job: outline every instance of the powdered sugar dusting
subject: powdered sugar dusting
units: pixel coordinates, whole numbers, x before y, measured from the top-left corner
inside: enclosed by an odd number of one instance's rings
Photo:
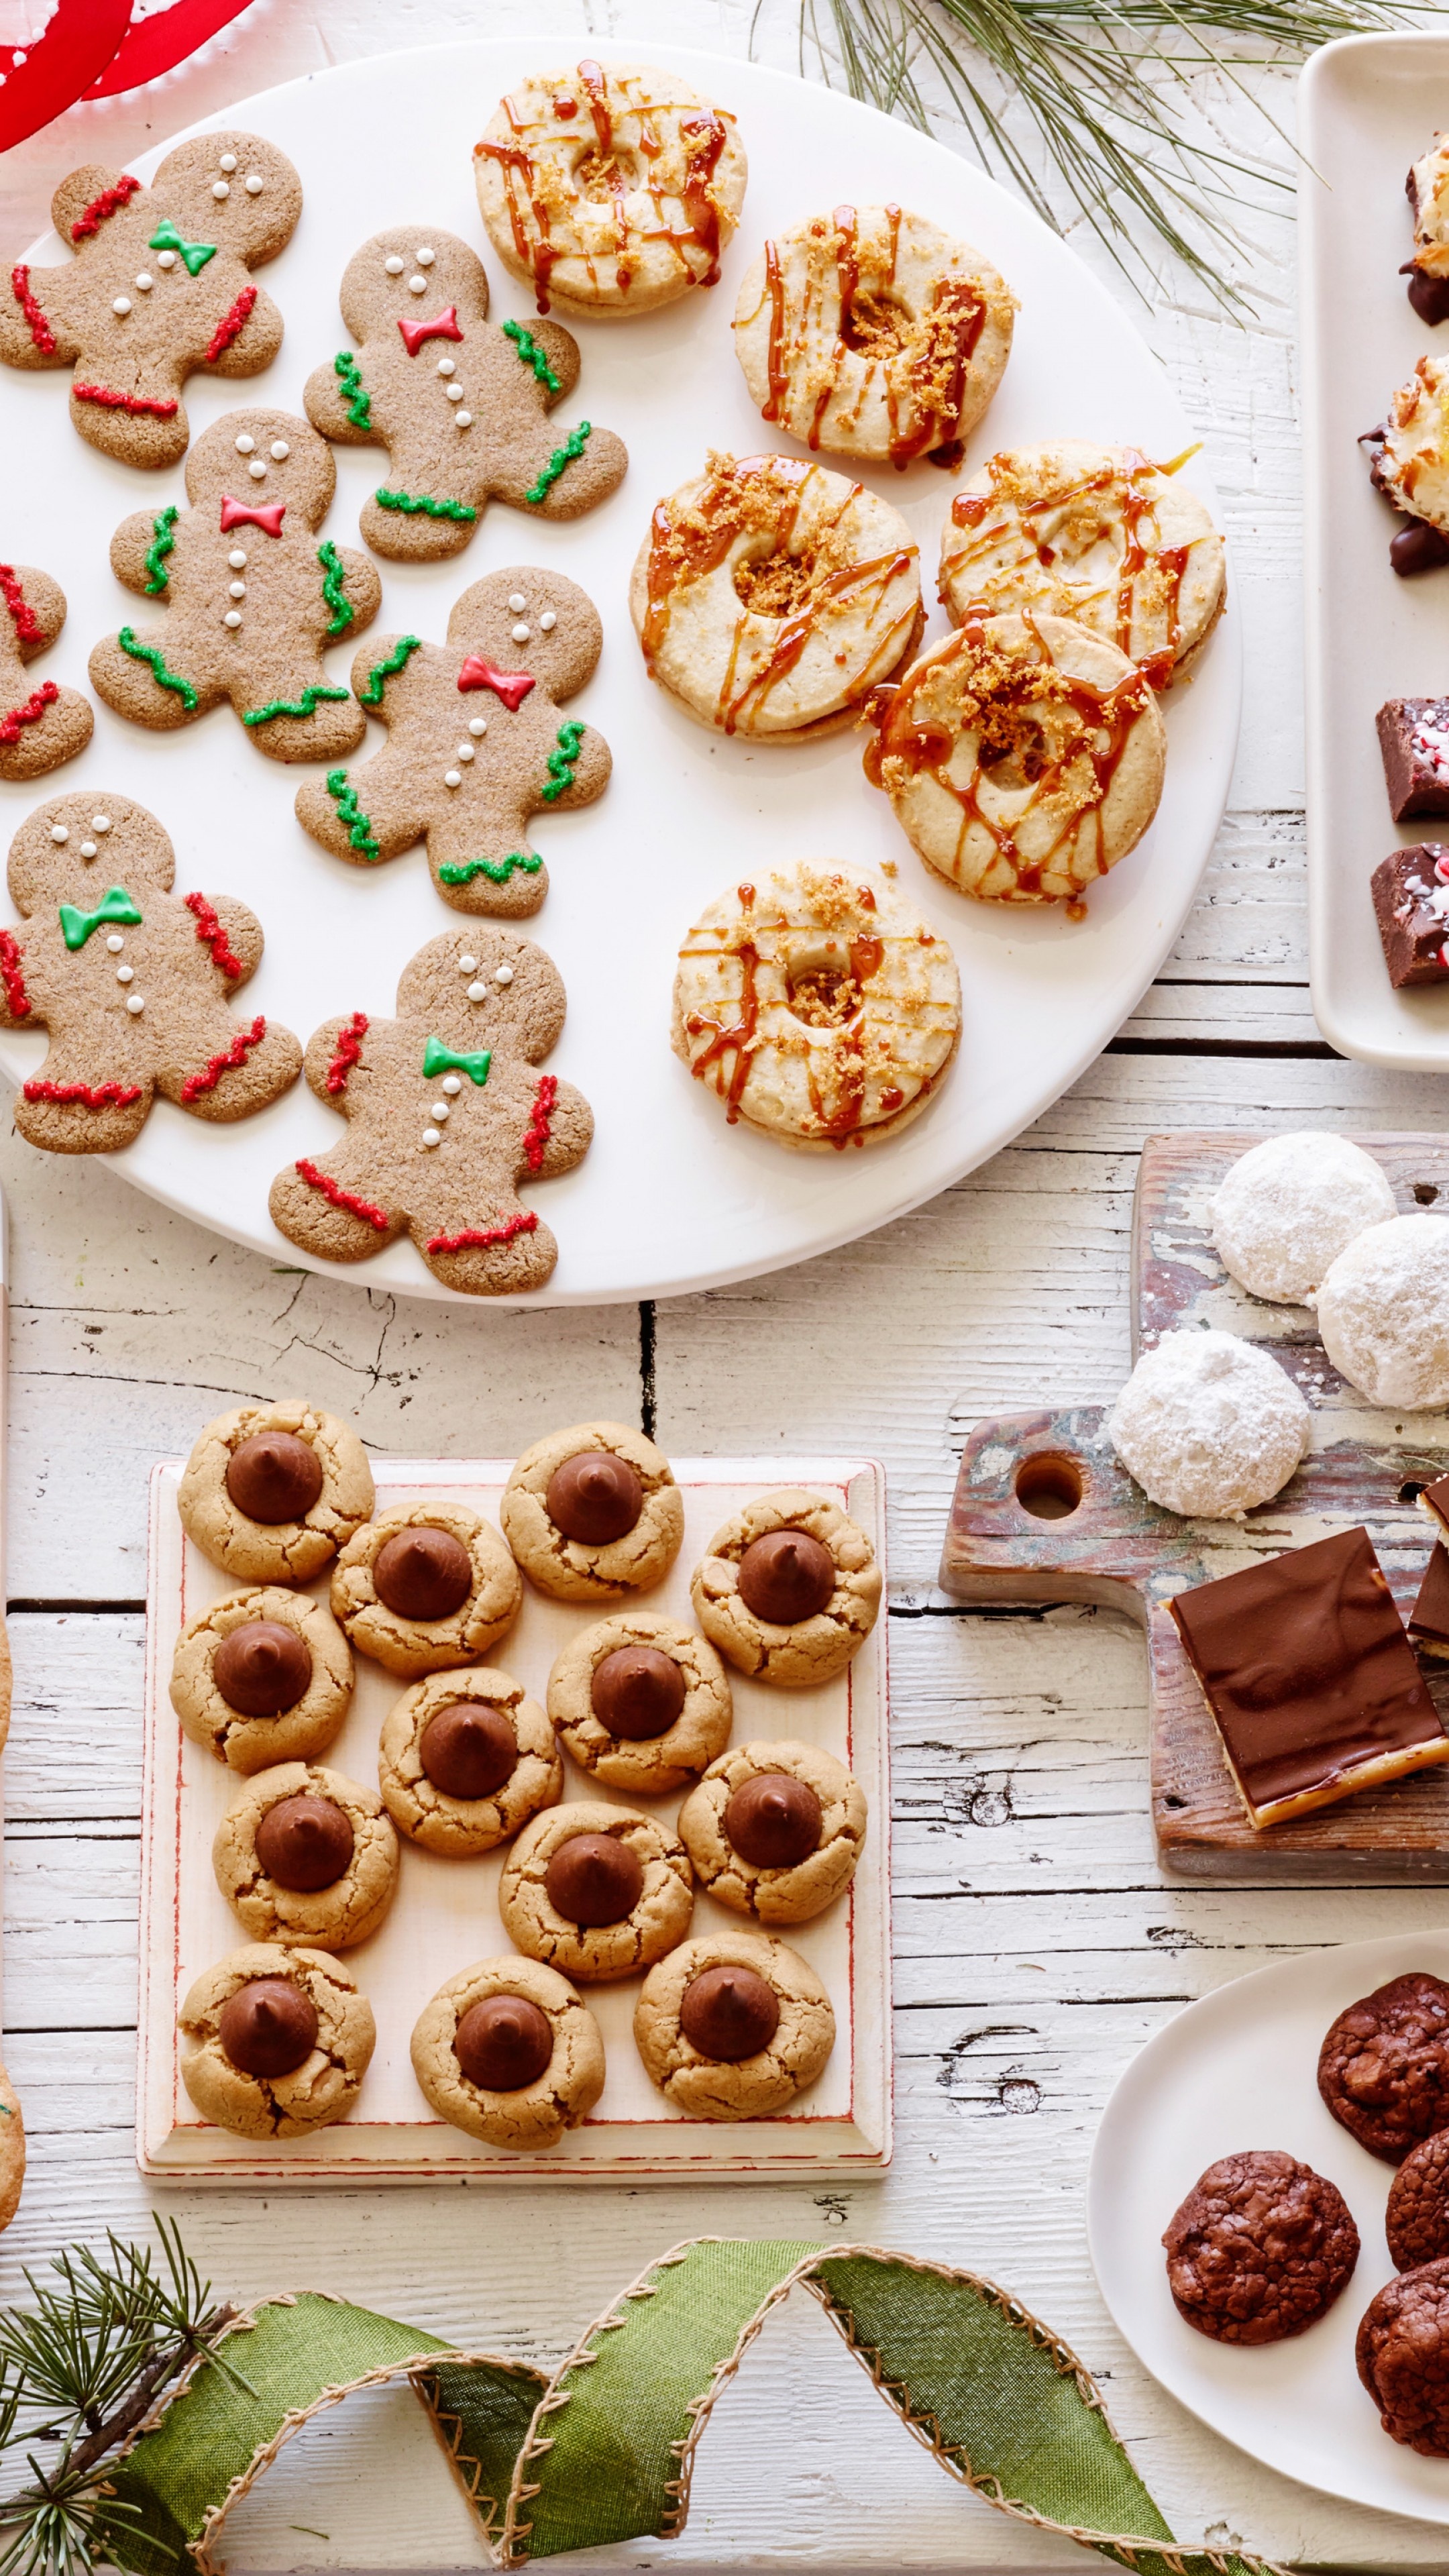
[[[1356,1237],[1325,1274],[1318,1299],[1318,1322],[1326,1352],[1340,1374],[1376,1404],[1418,1410],[1449,1404],[1449,1218],[1413,1214],[1376,1225]]]
[[[1383,1170],[1373,1158],[1347,1139],[1325,1133],[1301,1132],[1270,1138],[1249,1150],[1231,1167],[1219,1189],[1212,1210],[1213,1239],[1228,1271],[1253,1294],[1276,1303],[1310,1303],[1333,1261],[1363,1230],[1393,1217],[1396,1204]]]
[[[1270,1355],[1226,1332],[1189,1330],[1170,1334],[1139,1360],[1119,1398],[1107,1428],[1118,1457],[1152,1501],[1184,1516],[1217,1519],[1236,1517],[1273,1497],[1289,1479],[1310,1446],[1311,1416],[1293,1381]]]

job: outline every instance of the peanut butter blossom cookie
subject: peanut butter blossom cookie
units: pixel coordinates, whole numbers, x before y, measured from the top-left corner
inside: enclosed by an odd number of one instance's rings
[[[1017,302],[990,261],[924,218],[898,206],[841,205],[769,241],[742,281],[734,322],[736,353],[761,416],[812,448],[904,466],[924,454],[946,467],[960,463],[962,441],[995,394],[1010,351]]]
[[[646,1591],[664,1579],[676,1559],[683,1537],[685,1507],[668,1461],[654,1443],[626,1425],[605,1421],[571,1426],[531,1445],[516,1461],[500,1502],[500,1522],[517,1562],[538,1589],[559,1600],[584,1601]]]
[[[562,1797],[563,1771],[552,1724],[541,1706],[507,1672],[485,1667],[434,1674],[403,1693],[384,1722],[379,1750],[379,1782],[383,1800],[398,1830],[422,1847],[450,1857],[483,1853],[508,1839],[539,1810]]]
[[[499,1907],[505,1930],[521,1951],[582,1982],[611,1982],[650,1966],[686,1937],[692,1914],[695,1890],[687,1857],[677,1838],[658,1821],[630,1809],[580,1802],[547,1809],[522,1830],[505,1861],[499,1888]]]
[[[32,687],[27,667],[57,639],[66,618],[66,600],[59,584],[35,566],[0,563],[0,768],[0,780],[18,783],[47,773],[85,749],[94,728],[90,703],[80,692],[48,678]]]
[[[190,1987],[177,2020],[184,2044],[180,2074],[201,2117],[241,2137],[254,2140],[299,2136],[344,2118],[351,2112],[373,2053],[377,2033],[371,2007],[347,1968],[335,1957],[311,1947],[255,1942],[235,1950],[203,1972]]]
[[[835,2018],[827,1993],[810,1964],[781,1941],[741,1931],[687,1942],[651,1970],[644,1983],[634,2015],[635,2040],[647,2073],[675,2108],[689,2118],[732,2121],[779,2113],[818,2079],[835,2043]]]
[[[268,1585],[231,1595],[196,1614],[181,1630],[175,1652],[169,1693],[185,1734],[236,1772],[249,1775],[279,1763],[311,1760],[327,1750],[345,1722],[354,1683],[353,1659],[344,1636],[324,1606],[307,1594]]]
[[[176,1504],[187,1535],[222,1570],[254,1583],[306,1583],[325,1569],[373,1512],[376,1491],[362,1442],[347,1424],[300,1399],[284,1399],[273,1405],[244,1405],[208,1423],[199,1436],[183,1474]]]
[[[1258,2346],[1297,2336],[1318,2322],[1340,2295],[1356,2265],[1361,2243],[1351,2214],[1335,2184],[1283,2152],[1253,2151],[1223,2157],[1201,2176],[1163,2234],[1169,2285],[1178,2312],[1199,2334],[1235,2346]]]
[[[540,1961],[509,1956],[480,1961],[451,1977],[425,2007],[413,2031],[410,2053],[419,2088],[444,2120],[491,2145],[515,2152],[548,2151],[585,2119],[604,2088],[605,2056],[597,2021],[567,1979]]]
[[[792,1925],[815,1917],[845,1891],[853,1877],[867,1830],[867,1802],[858,1781],[829,1750],[802,1741],[756,1741],[726,1752],[713,1762],[680,1810],[677,1827],[703,1890],[731,1911],[769,1925]]]
[[[702,1629],[727,1660],[755,1679],[777,1686],[808,1687],[831,1679],[852,1660],[877,1621],[883,1582],[868,1536],[837,1504],[801,1489],[784,1489],[754,1501],[718,1529],[692,1579],[691,1596]]]
[[[512,275],[532,288],[541,315],[552,307],[589,319],[631,318],[718,281],[720,253],[738,225],[748,167],[733,115],[711,104],[669,73],[584,59],[571,69],[529,76],[504,97],[475,149],[474,170],[480,209],[493,246]]]
[[[512,1558],[495,1531],[473,1512],[452,1503],[418,1503],[381,1514],[345,1547],[332,1574],[331,1607],[355,1649],[406,1680],[475,1662],[511,1627],[521,1603],[522,1586]]]
[[[219,1825],[213,1844],[213,1866],[218,1886],[253,1939],[309,1943],[332,1951],[355,1946],[377,1929],[392,1901],[398,1880],[399,1855],[397,1835],[376,1793],[327,1768],[291,1761],[261,1772],[241,1790]]]
[[[729,1680],[719,1656],[705,1640],[670,1618],[629,1610],[576,1633],[556,1659],[548,1680],[548,1712],[574,1762],[611,1788],[632,1794],[661,1795],[688,1785],[727,1743],[733,1716]]]
[[[630,607],[649,675],[699,723],[726,734],[785,746],[853,726],[872,688],[898,675],[924,631],[917,544],[901,513],[860,484],[797,457],[715,455],[705,470],[657,505],[631,577]]]
[[[883,880],[810,861],[734,885],[703,911],[679,952],[671,1023],[672,1050],[724,1104],[726,1116],[791,1147],[836,1151],[889,1138],[923,1111],[956,1052],[961,1024],[959,975],[950,947],[905,898]]]

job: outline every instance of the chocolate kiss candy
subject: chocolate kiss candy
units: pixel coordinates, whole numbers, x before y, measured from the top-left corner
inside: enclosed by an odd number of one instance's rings
[[[558,1915],[582,1928],[601,1928],[624,1920],[632,1911],[643,1889],[643,1868],[632,1846],[611,1835],[585,1832],[572,1836],[555,1851],[545,1874],[546,1894]]]
[[[1393,538],[1389,550],[1391,566],[1399,576],[1408,577],[1436,568],[1449,560],[1449,539],[1432,523],[1412,518]]]
[[[254,1436],[242,1442],[230,1457],[225,1478],[228,1494],[238,1510],[253,1521],[270,1526],[302,1520],[318,1499],[323,1485],[323,1469],[313,1447],[293,1434],[273,1431]]]
[[[473,2005],[462,2017],[455,2031],[454,2050],[464,2074],[481,2089],[502,2092],[515,2091],[534,2083],[550,2064],[554,2046],[554,2029],[543,2011],[528,1998],[498,1993]]]
[[[353,1826],[345,1813],[333,1800],[308,1793],[298,1793],[282,1798],[265,1813],[255,1831],[255,1850],[262,1869],[275,1884],[293,1892],[316,1892],[335,1883],[348,1869],[356,1847]]]
[[[762,1869],[794,1868],[818,1848],[822,1819],[820,1799],[810,1784],[789,1773],[777,1772],[754,1775],[743,1782],[726,1803],[723,1821],[728,1841],[747,1863]]]
[[[763,2050],[774,2036],[780,2020],[779,2000],[772,1986],[751,1968],[723,1963],[705,1969],[687,1986],[680,2006],[680,2026],[684,2035],[703,2056],[729,2063],[738,2062]]]
[[[836,1586],[836,1568],[829,1550],[810,1534],[797,1529],[784,1529],[759,1537],[746,1548],[739,1563],[738,1590],[747,1608],[762,1622],[787,1627],[814,1616],[826,1606]]]
[[[398,1616],[417,1621],[435,1621],[449,1617],[465,1603],[473,1586],[474,1572],[470,1553],[453,1534],[428,1524],[403,1529],[386,1541],[373,1562],[372,1575],[377,1597]]]
[[[519,1752],[515,1727],[507,1712],[488,1702],[464,1700],[449,1703],[435,1712],[423,1730],[418,1752],[428,1780],[446,1796],[464,1801],[487,1797],[503,1786],[516,1768]]]
[[[318,2014],[309,1996],[285,1977],[257,1978],[240,1987],[219,2013],[219,2035],[225,2055],[239,2071],[260,2078],[280,2078],[298,2069],[311,2053],[318,2033]]]
[[[305,1694],[312,1679],[313,1663],[309,1646],[295,1630],[275,1620],[253,1620],[240,1625],[219,1642],[212,1660],[212,1678],[226,1706],[248,1717],[272,1717],[292,1708]]]
[[[651,1647],[625,1646],[606,1655],[592,1673],[591,1702],[593,1713],[612,1736],[633,1741],[660,1737],[676,1721],[683,1707],[686,1689],[684,1674],[671,1656]]]
[[[555,1470],[547,1489],[547,1511],[555,1526],[570,1540],[593,1547],[609,1544],[623,1537],[636,1526],[643,1504],[643,1486],[637,1474],[627,1462],[609,1451],[587,1451],[574,1454]]]

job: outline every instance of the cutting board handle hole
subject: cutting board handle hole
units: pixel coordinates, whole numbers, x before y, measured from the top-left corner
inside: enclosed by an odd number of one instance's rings
[[[1439,1188],[1435,1185],[1420,1181],[1412,1184],[1413,1197],[1418,1205],[1425,1206],[1432,1204],[1439,1197]]]
[[[1018,1468],[1014,1483],[1015,1498],[1022,1509],[1036,1519],[1047,1521],[1062,1520],[1075,1514],[1084,1499],[1085,1481],[1079,1461],[1061,1452],[1038,1452],[1026,1458]]]
[[[1405,1506],[1416,1504],[1425,1487],[1424,1480],[1409,1479],[1399,1486],[1397,1497],[1399,1504]]]

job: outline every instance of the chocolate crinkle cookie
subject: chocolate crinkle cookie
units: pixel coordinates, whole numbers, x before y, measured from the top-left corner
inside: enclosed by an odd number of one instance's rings
[[[1388,2283],[1372,2301],[1359,2326],[1355,2356],[1361,2382],[1378,2407],[1383,2430],[1398,2443],[1429,2457],[1449,2457],[1449,2261],[1449,2257],[1419,2265]]]
[[[1400,2273],[1449,2256],[1449,2131],[1449,2127],[1428,2136],[1406,2156],[1392,2182],[1384,2217],[1389,2254]]]
[[[1224,2157],[1206,2170],[1184,2200],[1163,2236],[1170,2290],[1179,2313],[1197,2332],[1223,2343],[1253,2347],[1297,2336],[1318,2321],[1338,2297],[1354,2270],[1361,2244],[1353,2218],[1335,2184],[1281,2151],[1249,2151]]]
[[[1324,2039],[1318,2066],[1318,2088],[1329,2111],[1372,2155],[1397,2165],[1419,2141],[1449,2123],[1449,1985],[1429,1973],[1413,1972],[1393,1980],[1343,2011]]]

